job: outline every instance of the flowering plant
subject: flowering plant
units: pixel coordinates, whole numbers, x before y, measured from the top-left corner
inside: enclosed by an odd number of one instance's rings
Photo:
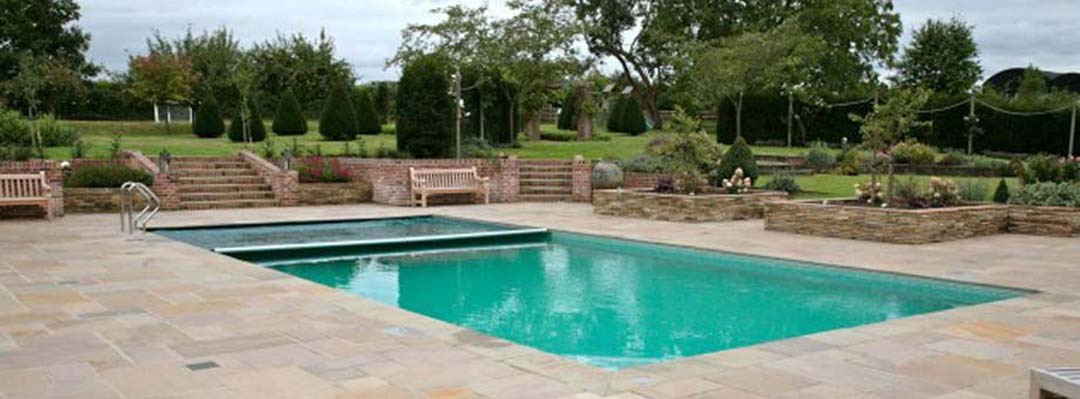
[[[937,177],[931,177],[929,181],[930,197],[930,201],[931,207],[943,207],[955,205],[960,202],[959,189],[956,183],[950,179],[941,179]]]
[[[752,181],[750,177],[745,177],[742,168],[736,168],[735,172],[730,178],[722,180],[722,186],[727,192],[732,194],[748,192],[752,186]]]
[[[883,188],[881,183],[863,182],[865,183],[858,183],[854,185],[855,190],[855,194],[861,202],[865,202],[871,204],[876,203],[880,203],[883,197]]]

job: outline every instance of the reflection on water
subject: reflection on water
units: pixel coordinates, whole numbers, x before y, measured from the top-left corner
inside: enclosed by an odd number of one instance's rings
[[[949,284],[814,267],[788,265],[764,259],[672,249],[613,240],[596,240],[585,244],[575,236],[556,235],[544,246],[522,247],[281,266],[275,268],[291,274],[512,341],[607,368],[619,368],[901,317],[1014,296],[1015,292],[985,291]]]

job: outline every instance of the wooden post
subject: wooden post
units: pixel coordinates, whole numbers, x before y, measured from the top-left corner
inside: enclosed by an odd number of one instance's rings
[[[968,139],[967,154],[970,155],[973,153],[973,140],[975,125],[976,118],[975,113],[975,95],[973,91],[970,98],[969,111],[969,129],[967,133]]]
[[[1080,102],[1073,104],[1070,128],[1069,147],[1067,152],[1069,157],[1073,157],[1074,151],[1076,129],[1077,109]]]

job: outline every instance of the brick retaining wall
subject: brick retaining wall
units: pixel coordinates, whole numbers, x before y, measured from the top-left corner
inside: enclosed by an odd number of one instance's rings
[[[370,185],[372,202],[403,206],[410,206],[409,197],[410,190],[409,181],[409,168],[460,168],[477,167],[479,174],[490,179],[489,186],[492,203],[505,202],[517,202],[519,194],[518,161],[514,155],[507,158],[493,160],[483,159],[382,159],[342,158],[341,161],[349,165],[354,180]],[[468,201],[474,200],[471,196],[451,196],[432,196],[430,203],[435,204]]]
[[[65,210],[70,213],[102,213],[119,212],[120,192],[120,188],[94,188],[70,187],[65,190],[63,199]],[[145,201],[142,196],[134,195],[136,211],[145,205]]]
[[[334,205],[363,203],[371,201],[372,194],[369,185],[361,182],[350,182],[348,183],[302,183],[298,185],[297,198],[299,205]]]
[[[688,195],[655,193],[642,190],[595,190],[593,194],[594,213],[604,215],[630,217],[658,220],[692,222],[711,222],[762,218],[765,203],[787,200],[788,195],[782,192],[761,191],[744,194],[720,194]]]

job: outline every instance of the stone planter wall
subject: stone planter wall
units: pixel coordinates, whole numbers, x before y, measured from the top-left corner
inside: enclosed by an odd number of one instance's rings
[[[603,215],[631,217],[657,220],[691,222],[712,222],[761,218],[766,203],[787,200],[787,194],[782,192],[772,192],[764,191],[733,195],[723,194],[704,194],[698,195],[664,194],[649,192],[645,190],[595,190],[593,194],[594,213]]]
[[[95,188],[67,187],[65,191],[63,200],[66,211],[70,213],[98,213],[119,212],[120,192],[119,188]],[[145,206],[145,200],[139,195],[135,195],[135,205],[138,210]]]
[[[808,201],[791,201],[767,203],[765,213],[765,230],[811,235],[902,244],[921,244],[948,241],[986,235],[1000,234],[1008,231],[1009,207],[1004,205],[980,205],[948,208],[911,210],[879,208],[836,204],[824,204],[820,200]]]
[[[349,182],[347,183],[303,183],[299,184],[297,192],[298,201],[300,205],[329,205],[352,204],[370,202],[372,197],[371,191],[369,185],[361,182]]]
[[[1011,205],[1009,211],[1008,230],[1013,233],[1065,237],[1080,236],[1080,209],[1061,207],[1042,207]]]

